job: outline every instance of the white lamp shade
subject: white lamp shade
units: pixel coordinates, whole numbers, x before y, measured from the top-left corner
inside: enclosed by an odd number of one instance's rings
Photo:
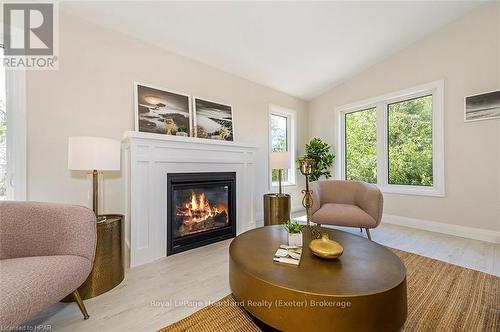
[[[291,164],[290,157],[290,153],[288,152],[272,152],[270,155],[270,163],[271,169],[289,169]]]
[[[68,152],[68,170],[85,170],[116,171],[120,170],[120,142],[116,140],[100,137],[75,136],[69,137]]]

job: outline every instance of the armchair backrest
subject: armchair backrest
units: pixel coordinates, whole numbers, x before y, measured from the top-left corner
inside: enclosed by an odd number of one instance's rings
[[[94,258],[96,242],[96,217],[90,209],[83,207],[63,204],[32,202],[2,201],[0,205],[0,259],[34,256],[69,255],[75,255],[87,258],[92,262]]]
[[[356,205],[367,213],[379,224],[381,220],[383,211],[383,195],[376,185],[371,184],[359,181],[335,180],[326,180],[324,181],[318,181],[311,183],[311,190],[313,190],[313,199],[315,200],[313,208],[313,213],[324,204],[331,203]]]
[[[343,204],[349,204],[356,205],[356,194],[359,187],[361,183],[351,181],[333,180],[315,181],[315,187],[320,189],[317,191],[319,192],[320,204],[332,203]]]

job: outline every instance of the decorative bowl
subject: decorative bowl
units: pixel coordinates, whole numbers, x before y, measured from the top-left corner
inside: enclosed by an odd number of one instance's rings
[[[313,254],[321,258],[328,259],[333,259],[337,258],[342,255],[343,251],[343,247],[337,242],[329,239],[329,234],[323,233],[319,239],[312,240],[309,244],[309,248]]]

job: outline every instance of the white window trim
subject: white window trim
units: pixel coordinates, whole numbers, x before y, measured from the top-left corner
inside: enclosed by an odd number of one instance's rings
[[[296,167],[294,167],[295,163],[296,155],[297,140],[296,133],[296,118],[297,114],[295,110],[288,109],[277,105],[269,104],[268,127],[268,138],[269,156],[268,165],[270,165],[270,153],[272,150],[272,140],[271,115],[275,115],[282,116],[287,118],[287,129],[288,127],[287,134],[288,150],[290,153],[291,165],[289,177],[289,181],[285,181],[281,184],[285,187],[291,187],[296,186]],[[278,183],[272,181],[272,171],[269,167],[269,176],[268,174],[269,182],[269,186],[270,190],[274,190],[278,187]]]
[[[444,81],[440,80],[407,89],[387,94],[336,108],[339,124],[339,130],[337,154],[339,157],[339,177],[344,180],[346,175],[345,164],[345,114],[376,107],[377,117],[377,186],[386,193],[445,197],[444,154]],[[429,187],[405,185],[392,185],[388,183],[388,159],[387,124],[387,105],[391,103],[422,96],[428,95],[433,94],[433,120],[432,124],[433,160],[433,186]]]
[[[26,74],[25,70],[19,69],[14,70],[6,70],[6,98],[7,120],[7,199],[12,200],[27,200],[27,180],[26,135]],[[0,44],[4,44],[2,38],[0,38]]]

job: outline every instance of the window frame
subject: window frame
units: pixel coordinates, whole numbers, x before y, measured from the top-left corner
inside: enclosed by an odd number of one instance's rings
[[[296,186],[296,167],[293,167],[296,156],[297,137],[296,136],[296,111],[272,104],[269,105],[268,126],[268,165],[270,165],[270,155],[272,151],[272,127],[271,120],[273,115],[287,118],[287,150],[290,154],[291,166],[289,169],[289,177],[288,181],[282,181],[282,187],[291,187]],[[274,190],[278,188],[278,182],[272,182],[272,169],[269,167],[268,181],[270,190]]]
[[[26,119],[26,69],[12,69],[10,70],[5,70],[7,123],[7,200],[27,200],[27,171],[26,142],[27,138]],[[3,41],[0,36],[0,44],[3,48]]]
[[[443,119],[444,107],[444,81],[440,80],[406,89],[335,108],[338,115],[339,130],[337,154],[338,156],[339,177],[346,180],[345,157],[346,144],[345,135],[345,115],[351,113],[376,107],[377,120],[377,186],[385,193],[445,197],[444,156],[444,123]],[[433,186],[427,186],[389,184],[389,159],[388,136],[388,105],[399,102],[415,98],[424,97],[432,94],[432,140],[433,162]]]

